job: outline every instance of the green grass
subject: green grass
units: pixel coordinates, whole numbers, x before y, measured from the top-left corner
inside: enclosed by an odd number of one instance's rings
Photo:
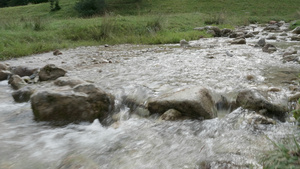
[[[285,139],[285,142],[281,143],[276,143],[272,141],[270,141],[274,144],[275,149],[268,152],[263,156],[262,160],[263,168],[266,169],[296,169],[300,168],[300,146],[298,142],[294,136],[292,139],[290,138]]]
[[[54,12],[50,12],[50,4],[46,3],[16,7],[0,8],[0,60],[45,52],[61,48],[71,48],[84,45],[119,44],[125,43],[140,44],[178,43],[181,39],[192,40],[198,39],[200,36],[209,37],[205,32],[194,31],[193,28],[212,23],[222,28],[233,28],[237,25],[244,25],[255,22],[266,22],[270,20],[283,20],[288,21],[300,19],[300,9],[298,0],[285,0],[284,2],[277,0],[251,0],[187,0],[107,0],[107,11],[110,13],[105,16],[96,16],[89,18],[79,18],[73,7],[77,0],[60,0],[61,10]]]

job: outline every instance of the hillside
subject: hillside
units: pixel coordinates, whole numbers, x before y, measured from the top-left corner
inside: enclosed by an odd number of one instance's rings
[[[283,1],[265,0],[262,2],[259,0],[225,0],[166,0],[162,1],[156,0],[107,0],[107,14],[103,17],[79,18],[77,13],[74,9],[74,5],[78,0],[60,0],[61,10],[56,12],[50,12],[50,4],[46,3],[16,7],[0,8],[0,59],[4,59],[21,56],[50,51],[59,48],[68,48],[86,45],[117,44],[123,43],[146,44],[177,43],[182,39],[190,40],[197,39],[201,36],[207,37],[206,33],[194,31],[193,28],[207,24],[218,24],[219,27],[227,27],[232,28],[236,25],[240,25],[258,22],[262,23],[272,20],[279,20],[292,21],[300,18],[300,13],[299,0],[287,0]]]

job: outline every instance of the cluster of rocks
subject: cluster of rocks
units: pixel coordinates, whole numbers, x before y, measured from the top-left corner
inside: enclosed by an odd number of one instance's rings
[[[262,33],[262,35],[266,36],[259,39],[255,46],[262,48],[262,51],[268,53],[273,53],[277,51],[277,48],[272,44],[266,42],[266,40],[290,39],[292,41],[300,41],[300,27],[297,27],[293,30],[289,32],[291,33],[290,37],[287,33],[289,30],[286,25],[287,24],[283,21],[278,22],[274,21],[270,21],[262,31],[254,31],[259,25],[251,25],[252,30],[246,30],[244,26],[235,30],[227,29],[228,28],[220,29],[216,26],[212,26],[198,27],[194,28],[194,30],[205,31],[215,37],[226,37],[234,39],[229,42],[232,44],[246,44],[246,38],[259,38],[258,34]],[[300,57],[294,49],[290,50],[288,49],[283,55],[283,61],[288,62],[292,61],[300,63]],[[190,46],[187,41],[184,40],[180,42],[181,46],[186,47]]]
[[[97,118],[102,122],[116,112],[115,105],[115,97],[111,94],[106,92],[94,84],[85,81],[78,78],[66,77],[66,71],[51,64],[39,69],[38,68],[32,69],[24,67],[10,67],[4,64],[0,64],[1,71],[8,74],[7,78],[12,88],[16,90],[11,94],[16,102],[26,102],[30,100],[35,119],[39,121],[49,121],[58,124],[64,124],[76,122],[87,121],[91,122]],[[243,90],[239,92],[235,101],[229,102],[223,95],[217,103],[213,99],[211,93],[208,89],[201,87],[190,87],[181,90],[165,93],[156,97],[149,98],[134,96],[124,96],[122,99],[122,104],[130,108],[130,113],[146,117],[158,114],[161,120],[171,121],[189,119],[211,119],[217,117],[217,112],[222,109],[232,111],[239,107],[257,112],[259,114],[252,118],[257,122],[264,124],[273,124],[273,120],[268,119],[274,117],[279,120],[284,121],[288,110],[287,105],[280,105],[269,101],[267,94],[256,90]],[[43,88],[38,85],[44,81],[48,81],[48,87]],[[297,100],[300,97],[294,96]],[[116,117],[115,121],[120,120]]]
[[[11,67],[1,63],[0,65],[1,73],[8,75],[0,80],[7,80],[11,87],[16,90],[11,94],[16,102],[26,102],[31,101],[31,106],[36,120],[41,121],[49,121],[58,124],[63,124],[75,122],[87,121],[91,122],[96,119],[104,120],[114,108],[114,96],[105,92],[100,88],[95,86],[94,84],[88,83],[80,79],[76,78],[64,77],[67,71],[52,64],[49,64],[41,68],[36,68],[32,69],[24,66]],[[40,85],[45,81],[54,85],[42,86]]]

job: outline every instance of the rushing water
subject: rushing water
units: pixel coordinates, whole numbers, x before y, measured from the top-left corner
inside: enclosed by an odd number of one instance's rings
[[[202,121],[188,120],[173,122],[158,121],[155,117],[145,118],[140,118],[136,116],[129,116],[128,108],[123,108],[119,111],[123,118],[117,123],[117,127],[102,126],[97,119],[92,123],[72,124],[61,127],[50,126],[46,123],[34,121],[30,103],[15,103],[11,97],[12,89],[7,85],[7,81],[1,81],[0,89],[0,168],[10,169],[67,168],[133,169],[148,168],[180,169],[185,168],[204,168],[209,166],[213,168],[261,168],[259,161],[261,154],[274,147],[269,139],[277,141],[298,132],[294,123],[289,121],[283,123],[278,121],[275,125],[252,124],[251,118],[255,113],[240,108],[230,113],[226,111],[216,119]],[[68,70],[68,76],[76,76],[96,84],[116,96],[116,104],[121,104],[121,97],[125,95],[132,95],[146,99],[164,92],[189,86],[202,86],[211,90],[214,100],[217,101],[222,95],[234,100],[238,90],[246,88],[257,88],[263,91],[273,87],[281,88],[279,92],[271,94],[273,100],[283,100],[291,93],[289,90],[290,84],[282,83],[294,79],[300,71],[300,66],[296,63],[282,63],[281,59],[283,48],[272,54],[262,52],[260,48],[254,48],[253,44],[259,39],[247,39],[248,45],[232,45],[228,43],[229,38],[214,38],[192,41],[192,48],[181,48],[176,45],[149,46],[129,45],[112,46],[108,48],[100,47],[84,47],[63,51],[63,55],[57,56],[48,53],[7,61],[10,65],[25,65],[33,67],[41,67],[49,63],[53,63]],[[291,43],[296,49],[300,49],[299,43]],[[254,76],[252,80],[247,80],[248,75]]]

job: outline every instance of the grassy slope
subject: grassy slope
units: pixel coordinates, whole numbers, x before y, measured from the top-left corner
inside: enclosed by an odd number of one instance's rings
[[[90,45],[128,43],[143,43],[148,44],[171,43],[177,43],[181,39],[197,39],[200,35],[208,36],[203,33],[191,30],[195,27],[203,26],[206,21],[217,21],[221,23],[220,27],[233,27],[234,25],[247,24],[250,22],[265,22],[269,20],[282,20],[289,21],[300,18],[297,11],[300,11],[299,0],[286,0],[283,2],[279,0],[205,0],[142,0],[137,3],[132,3],[133,0],[107,0],[109,15],[105,17],[95,17],[86,19],[78,18],[76,13],[73,8],[77,0],[59,0],[62,10],[55,12],[49,12],[50,5],[47,3],[8,8],[0,8],[0,59],[23,56],[52,50],[58,48],[66,48],[84,45]]]

